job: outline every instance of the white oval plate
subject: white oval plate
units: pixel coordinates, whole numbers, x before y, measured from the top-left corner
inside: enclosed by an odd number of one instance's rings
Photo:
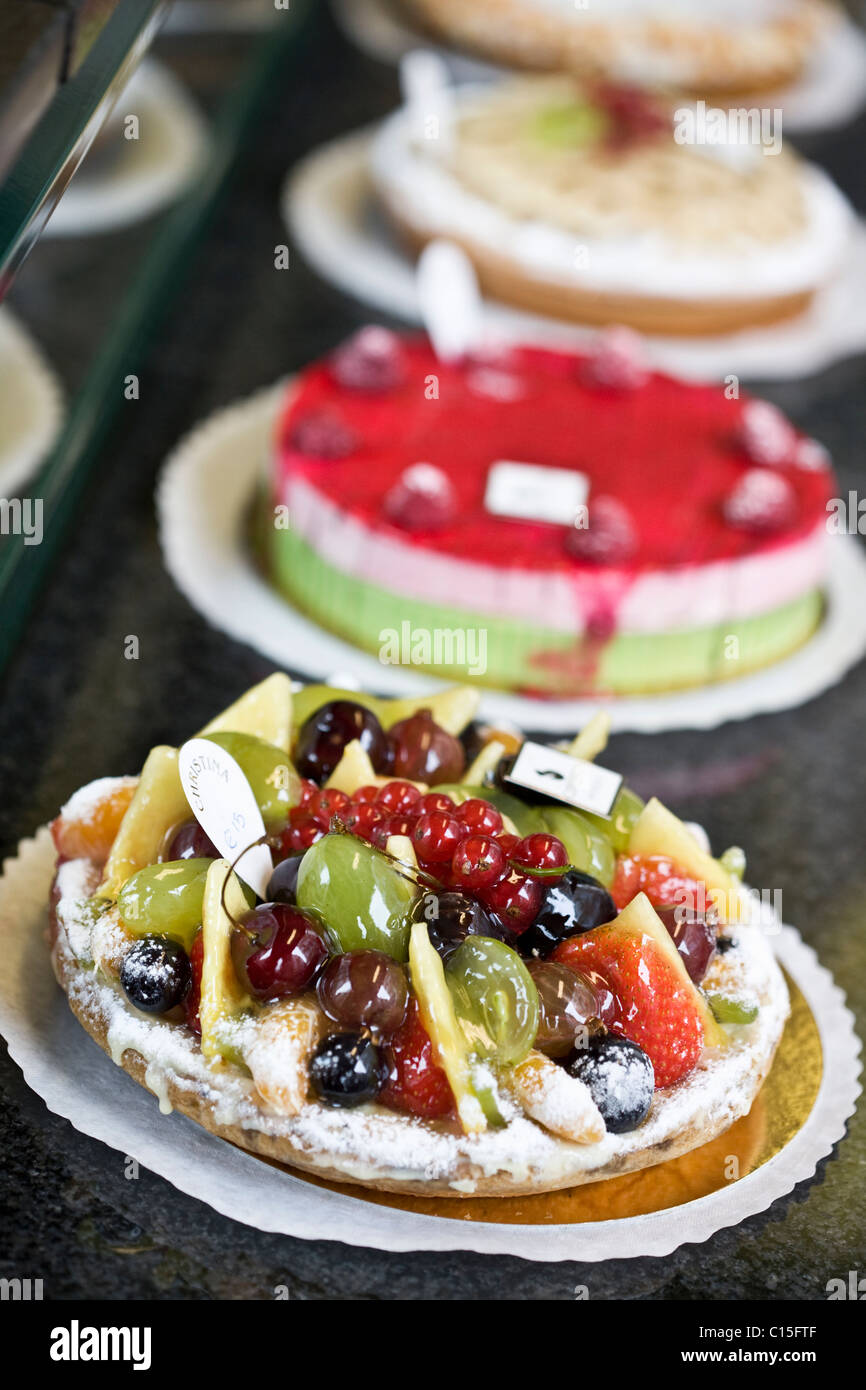
[[[795,84],[780,92],[737,98],[737,105],[746,107],[771,105],[783,108],[785,129],[790,134],[828,129],[852,121],[866,101],[866,37],[856,24],[844,19],[830,28],[815,50],[807,70]],[[405,53],[420,46],[431,46],[426,37],[402,20],[388,0],[333,0],[333,8],[341,28],[358,47],[372,57],[391,63],[398,63]],[[500,75],[502,69],[453,50],[437,48],[447,60],[453,76],[459,80]]]
[[[282,193],[282,211],[287,227],[307,260],[321,275],[343,291],[385,313],[416,324],[422,322],[413,260],[397,241],[378,212],[368,169],[368,154],[373,132],[367,129],[339,138],[311,154],[294,169]],[[644,337],[648,359],[660,369],[695,380],[722,379],[732,373],[745,378],[769,380],[794,378],[817,372],[852,354],[866,350],[866,226],[857,223],[848,255],[834,280],[819,291],[807,312],[778,326],[707,338]],[[578,346],[592,338],[596,330],[524,312],[497,301],[485,300],[485,317],[489,333],[506,341],[536,341]]]
[[[164,467],[157,490],[157,513],[166,567],[187,599],[213,626],[250,645],[274,661],[313,680],[327,680],[336,670],[355,680],[359,688],[390,695],[421,693],[446,684],[423,672],[384,664],[312,622],[271,587],[252,561],[245,526],[258,483],[267,467],[275,419],[285,388],[283,383],[216,413],[180,442]],[[482,711],[491,718],[505,718],[528,730],[572,734],[602,705],[609,711],[614,729],[647,732],[676,728],[712,728],[726,721],[797,706],[836,683],[866,652],[866,558],[853,538],[838,537],[834,543],[826,616],[816,635],[798,652],[762,672],[691,691],[635,699],[544,701],[505,692],[483,690]]]
[[[47,364],[33,340],[8,308],[0,308],[0,496],[7,498],[14,496],[40,466],[56,436],[63,415],[63,396],[58,378]]]
[[[119,96],[108,122],[115,149],[110,153],[97,150],[90,165],[86,158],[58,203],[42,234],[47,237],[70,237],[109,232],[147,218],[171,203],[189,184],[203,161],[208,140],[205,120],[183,86],[167,68],[153,60],[143,62]],[[132,113],[139,118],[139,139],[124,139],[120,122]]]
[[[842,1137],[859,1093],[859,1043],[843,993],[793,928],[783,926],[773,939],[777,956],[804,993],[820,1030],[824,1064],[820,1089],[810,1116],[789,1144],[764,1166],[724,1190],[680,1206],[639,1217],[576,1225],[534,1226],[472,1222],[405,1212],[317,1187],[222,1141],[182,1114],[159,1115],[156,1100],[113,1063],[76,1021],[54,979],[45,942],[47,903],[55,856],[49,832],[43,827],[5,866],[0,885],[0,934],[4,943],[4,968],[0,978],[0,1029],[26,1081],[52,1112],[66,1118],[80,1131],[130,1157],[221,1214],[262,1230],[390,1251],[462,1249],[492,1255],[508,1254],[537,1262],[586,1261],[667,1255],[682,1244],[702,1242],[717,1231],[757,1214],[813,1176],[819,1163]]]

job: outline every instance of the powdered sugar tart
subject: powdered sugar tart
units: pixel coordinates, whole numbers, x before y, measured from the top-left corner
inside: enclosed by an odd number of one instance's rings
[[[454,90],[452,123],[433,140],[410,103],[384,123],[372,146],[372,174],[384,208],[403,237],[417,247],[438,236],[456,241],[470,255],[484,289],[494,298],[554,317],[589,323],[623,323],[654,334],[713,335],[777,321],[802,312],[839,265],[853,224],[849,204],[827,175],[786,149],[751,141],[757,132],[742,129],[727,144],[683,114],[688,105],[632,87],[598,83],[578,85],[565,78],[525,77]]]
[[[841,17],[837,6],[825,0],[605,0],[605,4],[583,4],[570,0],[399,0],[412,17],[436,34],[504,63],[673,84],[709,94],[764,91],[789,84],[800,76],[816,42]]]
[[[740,884],[741,852],[713,859],[699,836],[660,804],[620,787],[608,818],[524,792],[511,780],[520,737],[475,723],[476,693],[460,686],[423,700],[388,701],[320,686],[292,695],[289,678],[277,673],[246,694],[201,732],[242,768],[262,811],[275,867],[262,904],[191,818],[173,747],[154,748],[139,777],[103,778],[75,794],[52,825],[59,861],[52,895],[51,934],[54,969],[80,1022],[119,1065],[171,1107],[244,1148],[321,1176],[394,1192],[494,1195],[553,1190],[645,1167],[702,1145],[747,1113],[770,1067],[789,1008],[784,980]],[[606,744],[606,719],[598,715],[566,749],[583,776]]]

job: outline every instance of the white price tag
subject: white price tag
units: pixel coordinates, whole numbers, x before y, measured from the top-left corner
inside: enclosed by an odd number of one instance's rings
[[[266,895],[266,887],[273,870],[272,855],[267,845],[254,843],[265,835],[265,826],[251,787],[239,764],[226,750],[203,736],[188,740],[180,749],[178,763],[182,787],[195,817],[221,855],[234,865],[236,873],[263,899]]]
[[[528,741],[523,743],[506,781],[603,817],[608,817],[623,781],[623,776],[588,761],[541,744]]]
[[[521,519],[537,520],[563,525],[573,525],[579,509],[586,504],[590,483],[588,476],[575,470],[504,460],[493,463],[488,473],[484,503],[487,510],[493,514]]]
[[[453,146],[455,115],[454,94],[447,65],[439,55],[429,50],[414,50],[404,56],[400,64],[400,81],[403,98],[409,113],[413,142],[421,145],[435,158],[443,158],[449,154]]]

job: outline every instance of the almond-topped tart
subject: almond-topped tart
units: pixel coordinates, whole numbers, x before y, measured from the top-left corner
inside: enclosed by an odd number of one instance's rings
[[[287,386],[268,469],[264,545],[269,574],[292,603],[325,627],[392,664],[425,666],[438,674],[540,696],[653,693],[702,686],[768,666],[803,645],[821,621],[829,552],[826,505],[836,486],[826,453],[769,404],[716,385],[693,384],[647,370],[634,334],[610,329],[584,354],[527,346],[442,361],[427,340],[370,326]]]
[[[850,205],[830,177],[781,144],[781,126],[770,135],[744,112],[742,125],[715,109],[717,128],[698,123],[699,108],[631,86],[537,76],[442,90],[437,99],[451,109],[432,139],[413,99],[384,122],[372,144],[371,166],[374,183],[386,215],[413,250],[440,236],[457,242],[470,256],[484,290],[495,299],[556,318],[591,324],[622,323],[649,334],[706,336],[734,332],[800,315],[840,267],[854,223]]]
[[[566,748],[554,750],[473,723],[477,694],[460,687],[420,700],[383,700],[318,685],[292,695],[289,679],[278,673],[252,689],[182,748],[154,748],[138,778],[101,779],[75,794],[52,825],[59,860],[52,893],[51,934],[54,968],[76,1017],[116,1063],[159,1097],[161,1110],[179,1109],[225,1140],[319,1176],[400,1193],[506,1195],[553,1190],[645,1167],[703,1145],[748,1112],[770,1066],[789,1010],[786,985],[740,881],[741,852],[714,859],[696,834],[654,799],[646,804],[594,760],[606,743],[605,719],[598,717]],[[521,788],[555,774],[544,765],[553,758],[570,802]],[[250,886],[249,856],[267,858],[260,893]],[[219,847],[202,827],[220,824]]]
[[[440,37],[507,64],[676,85],[708,95],[765,92],[793,82],[801,75],[816,45],[841,17],[840,8],[829,0],[605,0],[604,4],[582,3],[578,0],[399,0],[413,19]]]

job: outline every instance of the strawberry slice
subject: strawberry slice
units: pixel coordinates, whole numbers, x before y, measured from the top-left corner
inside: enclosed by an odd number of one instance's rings
[[[629,904],[642,891],[654,906],[675,906],[686,904],[699,911],[706,897],[705,885],[684,872],[670,857],[662,855],[620,855],[617,860],[615,878],[610,892],[619,911]]]
[[[705,1001],[692,983],[674,943],[644,894],[636,897],[613,922],[562,942],[549,957],[591,978],[601,1005],[603,1019],[610,1030],[637,1043],[649,1056],[653,1064],[656,1089],[670,1086],[686,1077],[698,1063],[704,1043],[722,1044],[727,1039],[714,1022]]]
[[[387,1082],[377,1098],[379,1103],[395,1110],[427,1119],[441,1118],[455,1113],[454,1098],[444,1069],[436,1063],[431,1040],[421,1021],[417,1000],[412,996],[404,1022],[390,1040]]]

